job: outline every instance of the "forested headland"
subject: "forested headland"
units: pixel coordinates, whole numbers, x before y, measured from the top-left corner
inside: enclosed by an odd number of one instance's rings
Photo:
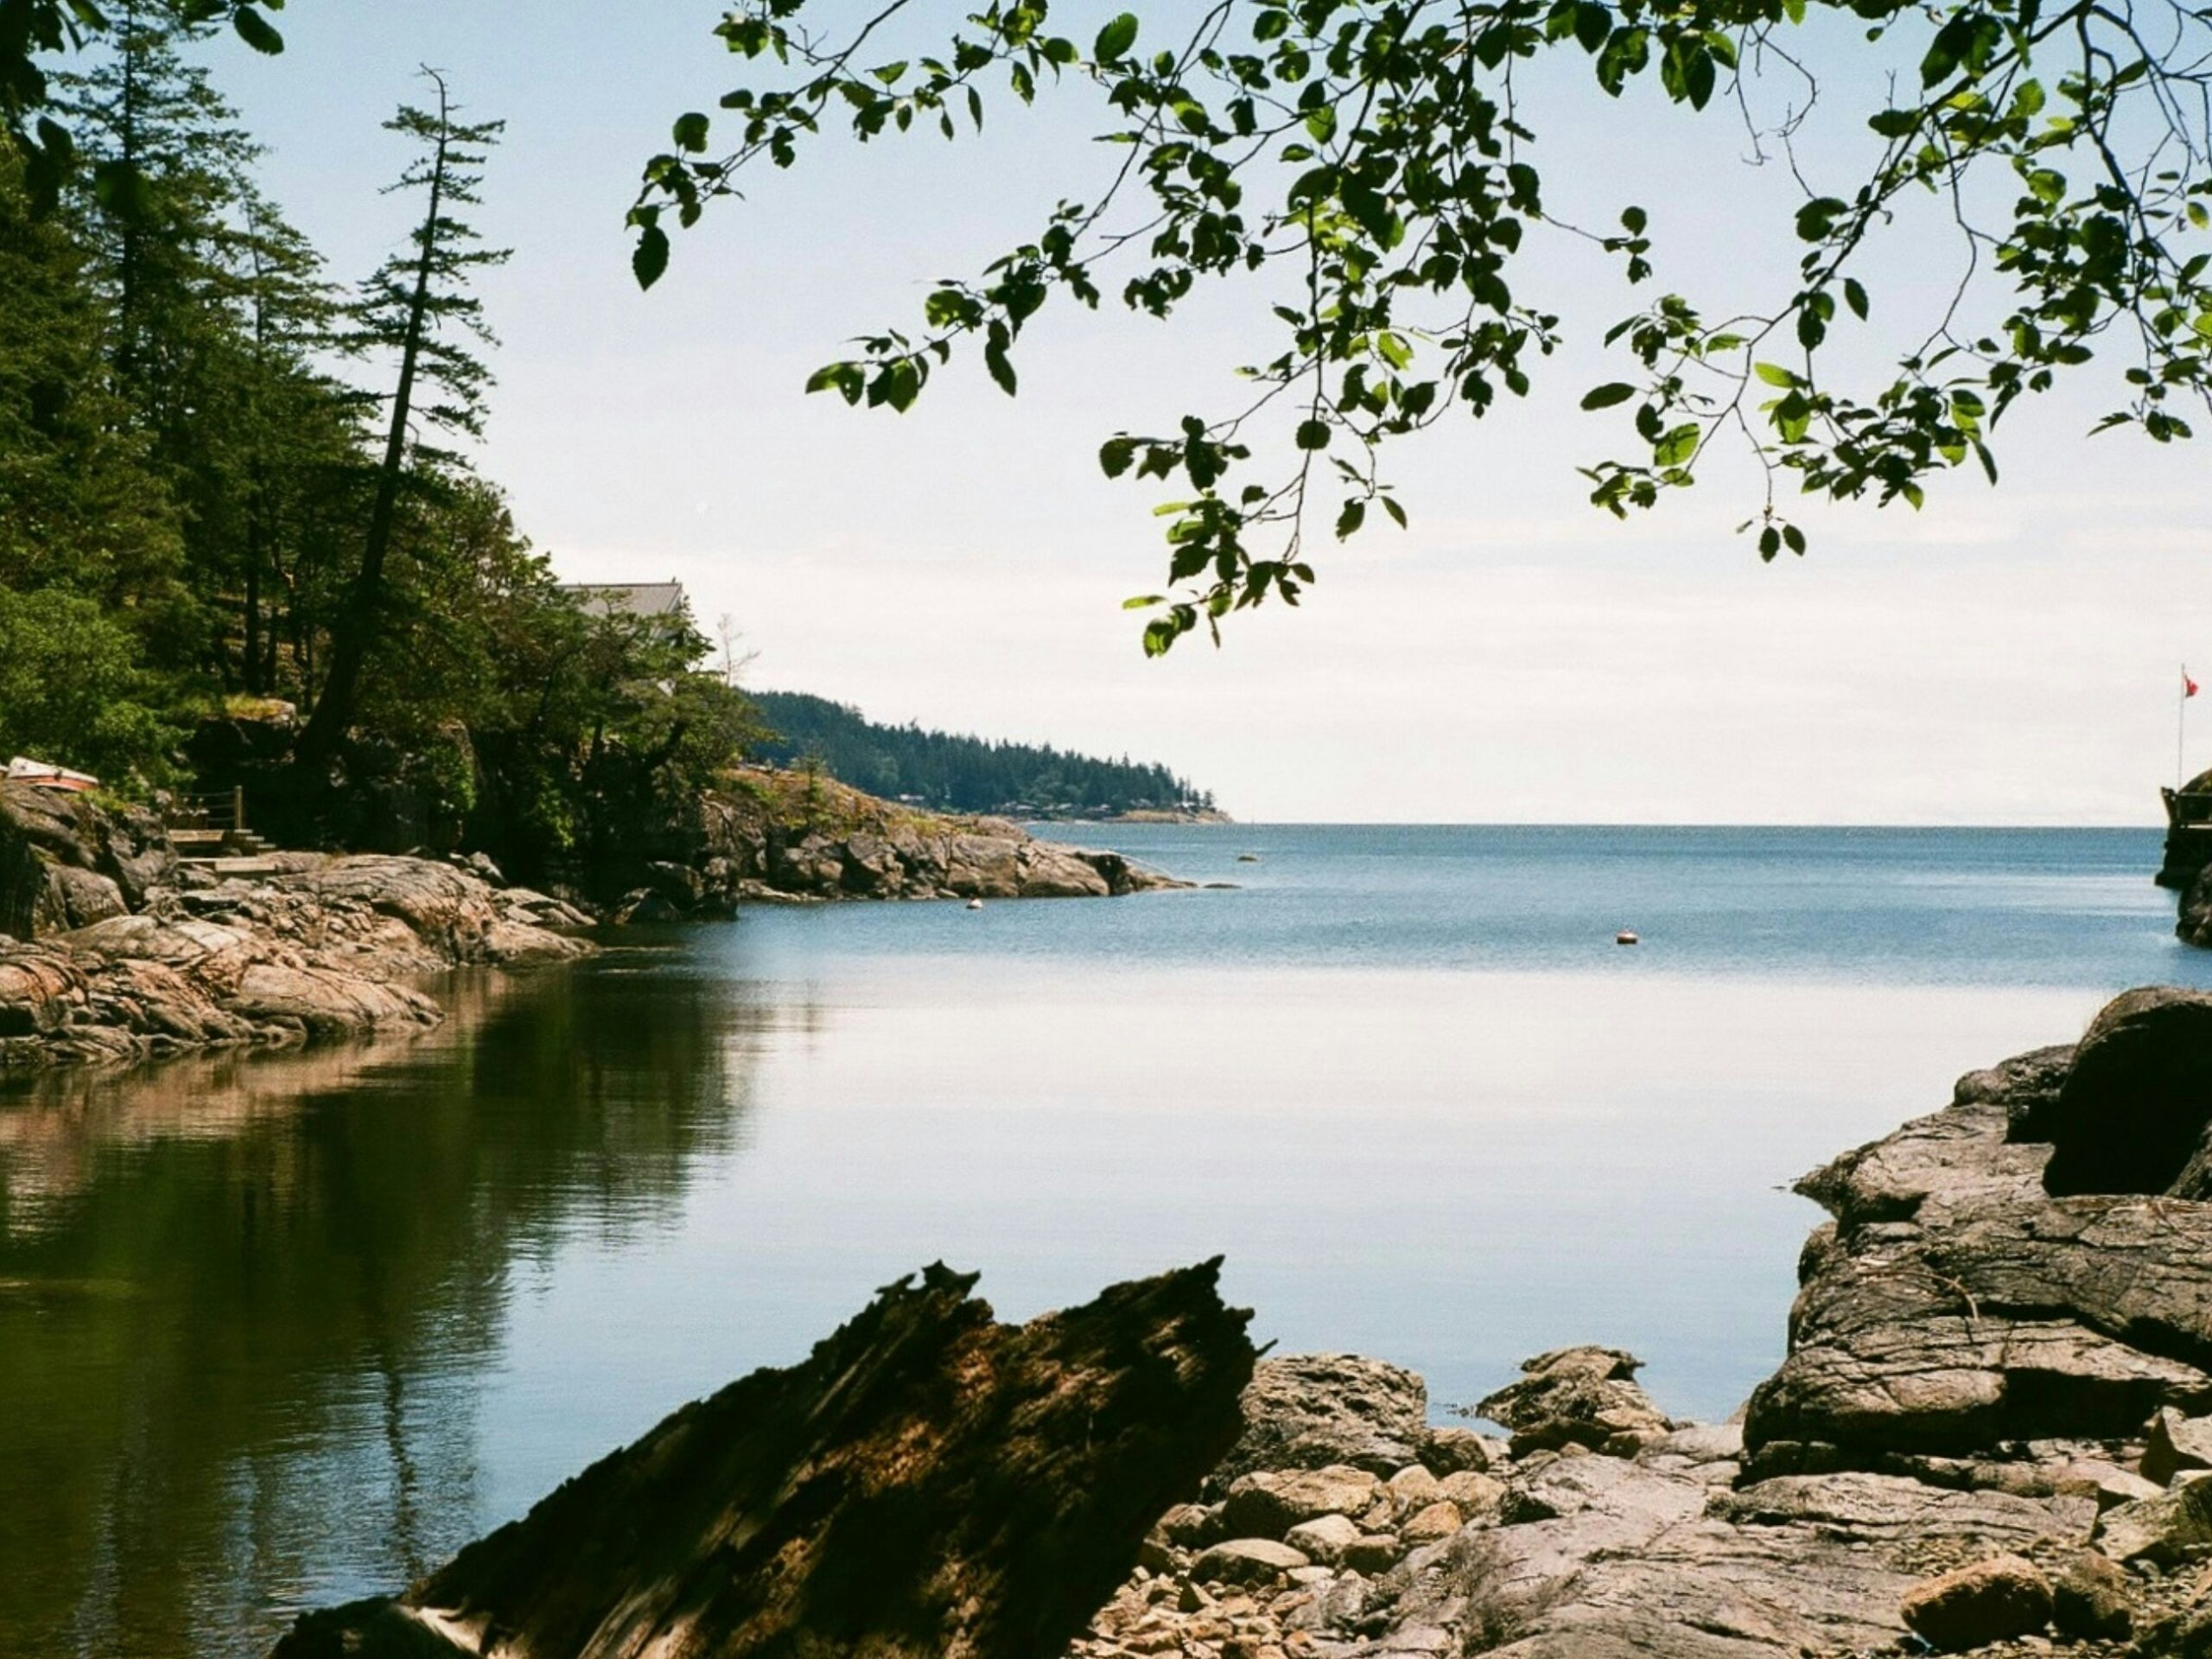
[[[944,810],[1038,817],[1092,817],[1156,814],[1187,817],[1214,813],[1213,797],[1158,764],[1102,759],[1036,746],[871,721],[856,708],[808,694],[760,691],[752,699],[772,734],[760,746],[764,757],[787,766],[817,765],[840,780],[870,793]]]
[[[389,123],[410,158],[391,190],[414,226],[379,268],[353,278],[330,269],[260,183],[261,148],[194,53],[204,28],[163,4],[144,4],[48,89],[70,152],[58,181],[0,144],[0,749],[96,772],[107,790],[127,798],[252,781],[258,818],[326,842],[486,845],[537,868],[580,860],[656,799],[694,790],[741,754],[758,728],[747,702],[722,676],[696,671],[706,647],[688,618],[639,618],[575,602],[468,454],[487,416],[492,334],[473,282],[506,255],[480,239],[469,222],[493,165],[499,124],[461,117],[461,99],[428,73]]]

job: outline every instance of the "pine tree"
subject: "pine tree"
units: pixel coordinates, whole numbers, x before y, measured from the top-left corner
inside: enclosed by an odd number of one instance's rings
[[[467,342],[495,343],[468,282],[475,271],[505,262],[508,251],[487,249],[454,210],[479,204],[482,167],[505,123],[461,124],[442,76],[425,69],[437,92],[435,113],[407,105],[385,125],[419,143],[423,152],[391,189],[423,194],[426,207],[404,252],[392,254],[369,280],[354,310],[353,346],[397,354],[397,375],[359,565],[346,610],[334,630],[329,671],[297,752],[305,763],[327,760],[346,732],[359,699],[362,670],[381,621],[385,576],[403,490],[414,470],[453,466],[458,456],[410,440],[420,388],[435,397],[418,411],[425,424],[454,437],[480,435],[491,374]]]

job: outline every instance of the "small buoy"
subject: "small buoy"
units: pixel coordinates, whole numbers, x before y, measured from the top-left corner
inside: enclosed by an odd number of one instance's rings
[[[1237,855],[1236,862],[1251,862],[1255,863],[1262,861],[1259,855],[1247,852]]]
[[[1639,937],[1635,931],[1624,929],[1617,933],[1615,942],[1617,945],[1631,946],[1639,944]]]
[[[983,902],[980,897],[969,899],[967,904],[966,908],[971,911],[977,911],[983,908]]]

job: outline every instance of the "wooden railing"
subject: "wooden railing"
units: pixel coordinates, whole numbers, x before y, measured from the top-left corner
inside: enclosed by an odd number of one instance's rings
[[[226,791],[176,795],[163,818],[173,842],[221,841],[225,836],[245,832],[248,829],[244,787],[235,786]]]

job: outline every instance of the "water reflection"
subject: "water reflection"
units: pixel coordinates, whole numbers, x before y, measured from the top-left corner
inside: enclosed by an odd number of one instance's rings
[[[738,1144],[760,1016],[741,984],[693,978],[677,958],[631,952],[581,971],[518,979],[456,976],[456,1019],[417,1044],[278,1058],[219,1057],[121,1075],[57,1075],[0,1095],[0,1653],[125,1655],[256,1650],[291,1606],[401,1580],[442,1557],[479,1528],[479,1382],[498,1357],[506,1304],[517,1273],[576,1236],[617,1240],[671,1216],[693,1166]]]

